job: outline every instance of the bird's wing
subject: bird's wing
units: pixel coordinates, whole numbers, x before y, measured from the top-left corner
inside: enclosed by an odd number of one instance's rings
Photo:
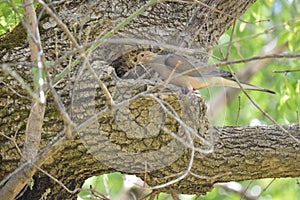
[[[165,56],[165,65],[166,65],[173,69],[176,67],[176,73],[183,73],[189,70],[198,68],[196,69],[199,69],[185,74],[194,77],[204,77],[208,78],[213,77],[222,77],[230,79],[232,77],[231,73],[223,70],[218,69],[217,67],[201,68],[201,63],[198,63],[195,65],[190,62],[187,57],[181,55],[175,54],[169,54]],[[203,66],[207,64],[203,63],[202,62]]]
[[[231,73],[230,72],[219,69],[214,69],[213,71],[207,72],[206,71],[205,76],[210,77],[222,77],[228,79],[233,79],[233,77]]]
[[[211,68],[207,68],[205,69],[200,67],[200,70],[187,73],[186,76],[183,76],[170,81],[170,83],[184,87],[196,89],[201,89],[206,87],[217,86],[225,86],[239,88],[239,86],[233,78],[232,74],[230,72],[218,69],[217,67]],[[165,79],[170,78],[171,75],[175,77],[175,74],[172,74],[175,67],[175,73],[178,74],[183,73],[189,70],[197,68],[190,62],[189,62],[187,57],[175,54],[169,54],[167,55],[156,55],[152,57],[151,61],[147,64],[163,77]],[[252,85],[245,83],[241,83],[244,88],[250,90],[256,90],[270,93],[274,94],[273,91],[262,88]]]
[[[174,69],[177,65],[176,72],[181,73],[195,68],[187,59],[186,57],[179,55],[173,54],[169,54],[165,56],[165,65],[172,67]]]

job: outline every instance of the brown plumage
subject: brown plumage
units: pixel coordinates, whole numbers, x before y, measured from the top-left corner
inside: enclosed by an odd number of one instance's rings
[[[216,86],[223,86],[236,88],[240,88],[237,82],[233,78],[229,72],[215,68],[205,68],[197,70],[191,70],[200,66],[195,66],[189,62],[187,58],[183,56],[175,54],[159,55],[149,51],[143,51],[138,54],[137,58],[137,62],[148,66],[155,70],[164,80],[169,80],[169,83],[182,87],[186,88],[190,91],[211,87]],[[242,87],[247,90],[253,90],[275,94],[275,92],[273,91],[245,83],[241,83]],[[193,72],[183,73],[189,70]]]

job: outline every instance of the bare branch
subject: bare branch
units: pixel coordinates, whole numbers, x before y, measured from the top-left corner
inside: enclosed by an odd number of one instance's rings
[[[9,64],[3,64],[1,65],[4,72],[6,72],[16,79],[20,84],[22,88],[26,90],[29,95],[36,101],[39,101],[39,98],[28,85],[22,77],[15,71],[11,69],[8,65]]]
[[[282,73],[286,74],[292,72],[300,72],[300,69],[296,70],[274,70],[271,72],[276,73]]]

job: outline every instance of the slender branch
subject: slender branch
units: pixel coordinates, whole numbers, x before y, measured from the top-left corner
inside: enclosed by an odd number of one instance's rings
[[[237,96],[238,92],[239,91],[229,88],[227,88],[219,92],[210,100],[208,108],[209,110],[208,115],[209,118],[213,118],[221,109],[232,102],[235,96]],[[269,63],[273,60],[271,59],[263,59],[265,60],[260,60],[253,62],[248,63],[243,69],[237,72],[237,76],[240,80],[244,82],[248,82],[251,77],[256,73],[260,71],[263,67],[266,67],[268,63]],[[272,46],[272,45],[275,41],[273,39],[272,41],[265,45],[262,49],[261,55],[272,54],[277,54],[282,52],[286,49],[287,45],[285,44],[282,45],[278,47],[270,49],[267,47]],[[225,101],[220,101],[223,100],[226,99],[226,103]]]
[[[25,132],[25,141],[21,158],[20,165],[28,160],[31,160],[37,154],[41,139],[42,126],[44,118],[45,108],[45,101],[44,90],[43,86],[44,84],[42,75],[43,65],[42,61],[45,61],[43,57],[41,42],[38,27],[36,15],[34,7],[32,0],[23,0],[22,3],[24,12],[25,20],[21,20],[26,30],[29,37],[29,44],[31,59],[31,63],[37,63],[38,67],[39,75],[38,77],[39,81],[39,90],[40,98],[35,98],[31,108]],[[15,170],[15,172],[11,178],[7,181],[0,191],[0,199],[14,199],[18,194],[30,180],[32,176],[35,172],[35,170],[31,170],[31,167],[27,167],[20,171]],[[15,73],[10,73],[17,77],[19,82],[26,86],[21,78]],[[14,3],[10,0],[11,5],[15,9]],[[27,91],[31,92],[28,86]],[[16,13],[20,16],[18,12]],[[21,167],[17,168],[20,169]]]
[[[1,65],[4,72],[7,72],[9,74],[19,82],[22,88],[26,90],[29,95],[36,101],[39,101],[39,98],[27,84],[21,76],[15,71],[11,69],[8,65],[8,64],[5,63]]]
[[[300,56],[300,54],[269,54],[271,55],[257,56],[256,56],[244,59],[231,61],[226,61],[213,64],[204,64],[200,66],[195,66],[195,68],[190,69],[178,74],[174,76],[173,76],[171,80],[182,76],[190,73],[207,71],[208,70],[212,68],[217,67],[235,64],[244,63],[249,62],[255,60],[259,60],[273,58],[299,58]]]
[[[27,100],[31,101],[32,99],[28,97],[21,94],[14,89],[8,84],[1,80],[0,79],[0,83],[2,83],[4,85],[15,94],[22,99],[22,98]]]
[[[240,100],[241,102],[240,98],[241,99],[239,94],[238,99],[238,108],[237,115],[235,123],[235,125],[237,125],[239,120],[241,107],[241,103]]]
[[[107,33],[97,42],[93,45],[92,46],[92,47],[88,49],[86,53],[90,53],[88,52],[92,51],[98,47],[104,40],[112,37],[115,33],[121,29],[126,25],[128,24],[133,20],[139,15],[141,14],[148,8],[159,2],[159,0],[149,0],[148,3],[147,3],[141,7],[136,11],[119,24],[112,29],[112,30]]]
[[[234,73],[232,69],[228,63],[227,68],[236,82],[237,82],[239,86],[242,91],[254,106],[264,115],[273,123],[284,133],[286,134],[296,142],[300,145],[300,141],[295,137],[292,135],[285,129],[275,120],[266,112],[254,101],[242,86],[236,75]],[[232,35],[230,40],[231,42],[232,40]],[[235,25],[234,27],[233,25],[233,31],[234,29]],[[233,36],[233,32],[232,30],[232,34]],[[231,44],[231,43],[232,42],[228,43]],[[300,57],[300,54],[299,55]]]
[[[65,106],[64,105],[61,100],[60,96],[57,93],[57,92],[53,86],[52,81],[49,74],[47,74],[47,79],[50,90],[54,98],[55,104],[60,112],[61,115],[63,120],[66,127],[66,132],[68,140],[73,138],[71,132],[72,132],[71,130],[74,125],[74,124],[66,110]]]
[[[80,55],[84,62],[85,63],[87,63],[87,59],[86,54],[82,51],[85,49],[81,48],[79,47],[81,47],[73,35],[69,30],[67,26],[57,17],[44,1],[40,0],[35,0],[39,3],[44,7],[47,12],[51,16],[67,35],[70,40],[75,48],[80,49],[79,51]],[[112,105],[114,104],[112,100],[112,98],[108,90],[101,80],[99,79],[90,65],[84,65],[82,66],[87,66],[90,72],[93,76],[97,82],[104,93],[107,99],[108,105]],[[62,115],[64,115],[65,123],[70,124],[70,121],[69,121],[66,113]],[[61,104],[57,106],[61,109],[61,111],[65,110],[64,106]],[[53,95],[57,98],[56,102],[59,102],[59,96],[54,94]],[[70,132],[71,131],[67,131],[67,132],[69,136],[67,137],[71,137]],[[85,52],[89,55],[90,51]],[[52,93],[56,91],[52,90],[51,89]]]
[[[86,66],[87,68],[91,74],[92,76],[96,81],[106,97],[107,100],[106,105],[109,106],[114,106],[115,104],[113,99],[107,87],[106,86],[100,79],[94,70],[91,66],[88,60],[84,54],[82,54],[82,58],[83,57],[85,62],[84,62],[83,66],[85,66],[81,69],[81,73]],[[80,75],[80,72],[79,73]]]
[[[300,72],[300,69],[296,69],[298,70],[273,70],[272,73],[285,73],[286,74],[292,72]]]
[[[216,186],[220,188],[222,188],[226,190],[240,194],[241,196],[244,195],[245,199],[250,200],[257,200],[257,198],[250,193],[245,190],[240,184],[241,183],[234,182],[231,182],[227,183],[217,183],[213,185]],[[234,185],[238,184],[237,185],[237,186]]]
[[[192,49],[180,47],[174,45],[161,43],[149,40],[145,40],[128,38],[109,39],[105,40],[101,39],[95,42],[89,43],[74,50],[70,51],[64,55],[53,64],[53,66],[57,66],[69,56],[85,48],[91,47],[96,44],[100,45],[105,43],[131,45],[138,45],[136,44],[145,45],[151,45],[155,47],[159,47],[166,50],[171,50],[173,51],[191,55],[196,54],[204,54],[208,55],[208,53],[203,51],[203,49]],[[192,72],[197,71],[201,71],[201,69],[206,70],[209,68],[224,66],[228,64],[234,64],[245,63],[250,62],[256,60],[260,60],[272,58],[299,58],[300,54],[267,54],[269,55],[256,56],[244,59],[231,61],[226,61],[213,64],[206,64],[202,66],[197,66],[193,69],[187,71],[179,76]],[[79,62],[79,60],[75,60],[70,67],[65,69],[58,75],[54,79],[54,84],[58,82],[61,79],[69,72],[72,67],[76,66]]]
[[[232,41],[233,44],[240,43],[240,42],[249,40],[265,34],[269,34],[277,30],[281,30],[283,28],[287,25],[288,25],[299,22],[300,20],[300,18],[295,18],[289,21],[272,27],[264,30],[265,31],[259,32],[259,33],[248,36],[238,39]],[[215,48],[219,48],[221,47],[229,44],[229,42],[227,42],[214,46]]]
[[[46,11],[54,20],[61,28],[66,34],[68,38],[69,38],[75,48],[79,47],[79,45],[72,33],[71,33],[66,25],[58,18],[56,14],[53,13],[53,12],[46,3],[42,0],[36,0],[34,1],[42,5],[43,7]]]
[[[217,63],[213,66],[224,66],[230,64],[230,65],[233,64],[245,63],[256,60],[259,60],[273,58],[299,58],[300,56],[300,54],[291,54],[283,53],[281,54],[272,54],[260,56],[254,56],[252,57],[239,60],[229,61]]]
[[[229,66],[227,66],[228,69],[234,78],[237,83],[238,83],[240,87],[243,92],[255,107],[264,115],[273,123],[284,133],[286,134],[296,142],[300,145],[300,141],[295,137],[292,135],[285,129],[275,120],[266,112],[254,101],[241,85],[238,79],[234,73],[231,67]]]
[[[269,183],[260,193],[256,198],[259,199],[259,196],[260,198],[263,194],[271,185],[276,179],[277,178],[273,178]]]
[[[236,24],[236,20],[234,20],[230,36],[229,45],[228,43],[227,49],[226,56],[224,60],[227,61],[230,53],[231,48],[233,43],[232,42],[235,28]]]
[[[71,190],[60,181],[56,178],[54,177],[50,174],[38,166],[34,164],[33,165],[33,166],[43,173],[55,182],[57,183],[68,192],[72,194],[74,194],[78,192],[79,190],[78,188],[74,190]]]

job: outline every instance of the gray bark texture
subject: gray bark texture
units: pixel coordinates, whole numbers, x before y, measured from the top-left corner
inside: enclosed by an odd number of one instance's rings
[[[186,142],[190,141],[185,134],[186,129],[165,111],[168,110],[175,114],[207,141],[213,141],[214,153],[204,154],[196,152],[191,171],[203,178],[189,175],[181,181],[160,190],[165,191],[175,190],[179,193],[190,194],[204,194],[212,189],[214,183],[219,182],[276,177],[300,177],[299,147],[294,141],[274,126],[252,127],[225,127],[215,128],[210,126],[206,116],[205,98],[184,95],[179,88],[171,86],[161,92],[159,88],[152,90],[156,83],[152,81],[142,79],[136,80],[120,78],[128,64],[129,54],[141,48],[146,49],[153,48],[148,45],[135,45],[105,44],[101,45],[92,53],[90,61],[95,71],[111,93],[116,103],[140,93],[148,91],[167,105],[165,110],[153,97],[145,95],[128,102],[123,110],[107,107],[107,99],[95,82],[82,67],[82,62],[70,68],[70,63],[80,57],[77,53],[69,54],[73,49],[67,36],[53,19],[39,7],[38,12],[42,13],[39,23],[42,45],[45,57],[53,66],[48,69],[53,78],[67,67],[71,70],[54,86],[77,126],[97,112],[109,110],[86,128],[80,131],[73,140],[64,140],[41,160],[43,169],[71,189],[79,188],[87,177],[113,172],[129,170],[129,174],[134,174],[144,179],[145,175],[144,171],[145,161],[155,170],[146,173],[146,183],[151,186],[162,184],[174,179],[172,175],[186,171],[190,161],[191,149],[185,147],[168,132],[172,132]],[[161,1],[149,7],[120,30],[113,33],[113,38],[129,38],[144,39],[186,47],[200,48],[208,52],[222,34],[244,13],[254,0],[207,0],[202,2],[209,7],[192,1]],[[49,3],[54,13],[64,22],[81,45],[100,39],[103,34],[122,22],[137,10],[148,2],[144,0],[131,1],[127,0],[67,1]],[[13,77],[8,75],[1,67],[0,76],[0,129],[3,134],[14,139],[21,150],[25,139],[24,134],[32,101],[28,94]],[[0,51],[1,63],[6,63],[33,87],[32,65],[30,61],[30,52],[26,38],[26,31],[21,25],[0,38]],[[49,199],[76,199],[76,194],[70,194],[42,172],[38,171],[33,177],[35,181],[33,190],[27,190],[20,199],[39,199],[43,196]],[[64,127],[64,123],[54,104],[53,98],[48,91],[46,110],[40,148],[45,147]],[[0,180],[4,179],[18,167],[21,158],[13,141],[0,134]],[[299,126],[285,126],[287,130],[300,140]],[[206,150],[209,146],[196,138],[192,138],[195,147]],[[170,153],[168,143],[178,148],[179,156]],[[131,157],[121,152],[140,153],[140,157]],[[199,55],[202,62],[207,60],[207,55]],[[160,154],[151,154],[151,150],[161,150]],[[110,149],[108,142],[113,143],[115,149]],[[111,160],[116,160],[117,165],[111,166]],[[150,134],[146,139],[138,135]],[[132,163],[137,163],[136,167],[132,172]],[[59,59],[67,54],[67,59]],[[166,163],[166,167],[158,167]]]

